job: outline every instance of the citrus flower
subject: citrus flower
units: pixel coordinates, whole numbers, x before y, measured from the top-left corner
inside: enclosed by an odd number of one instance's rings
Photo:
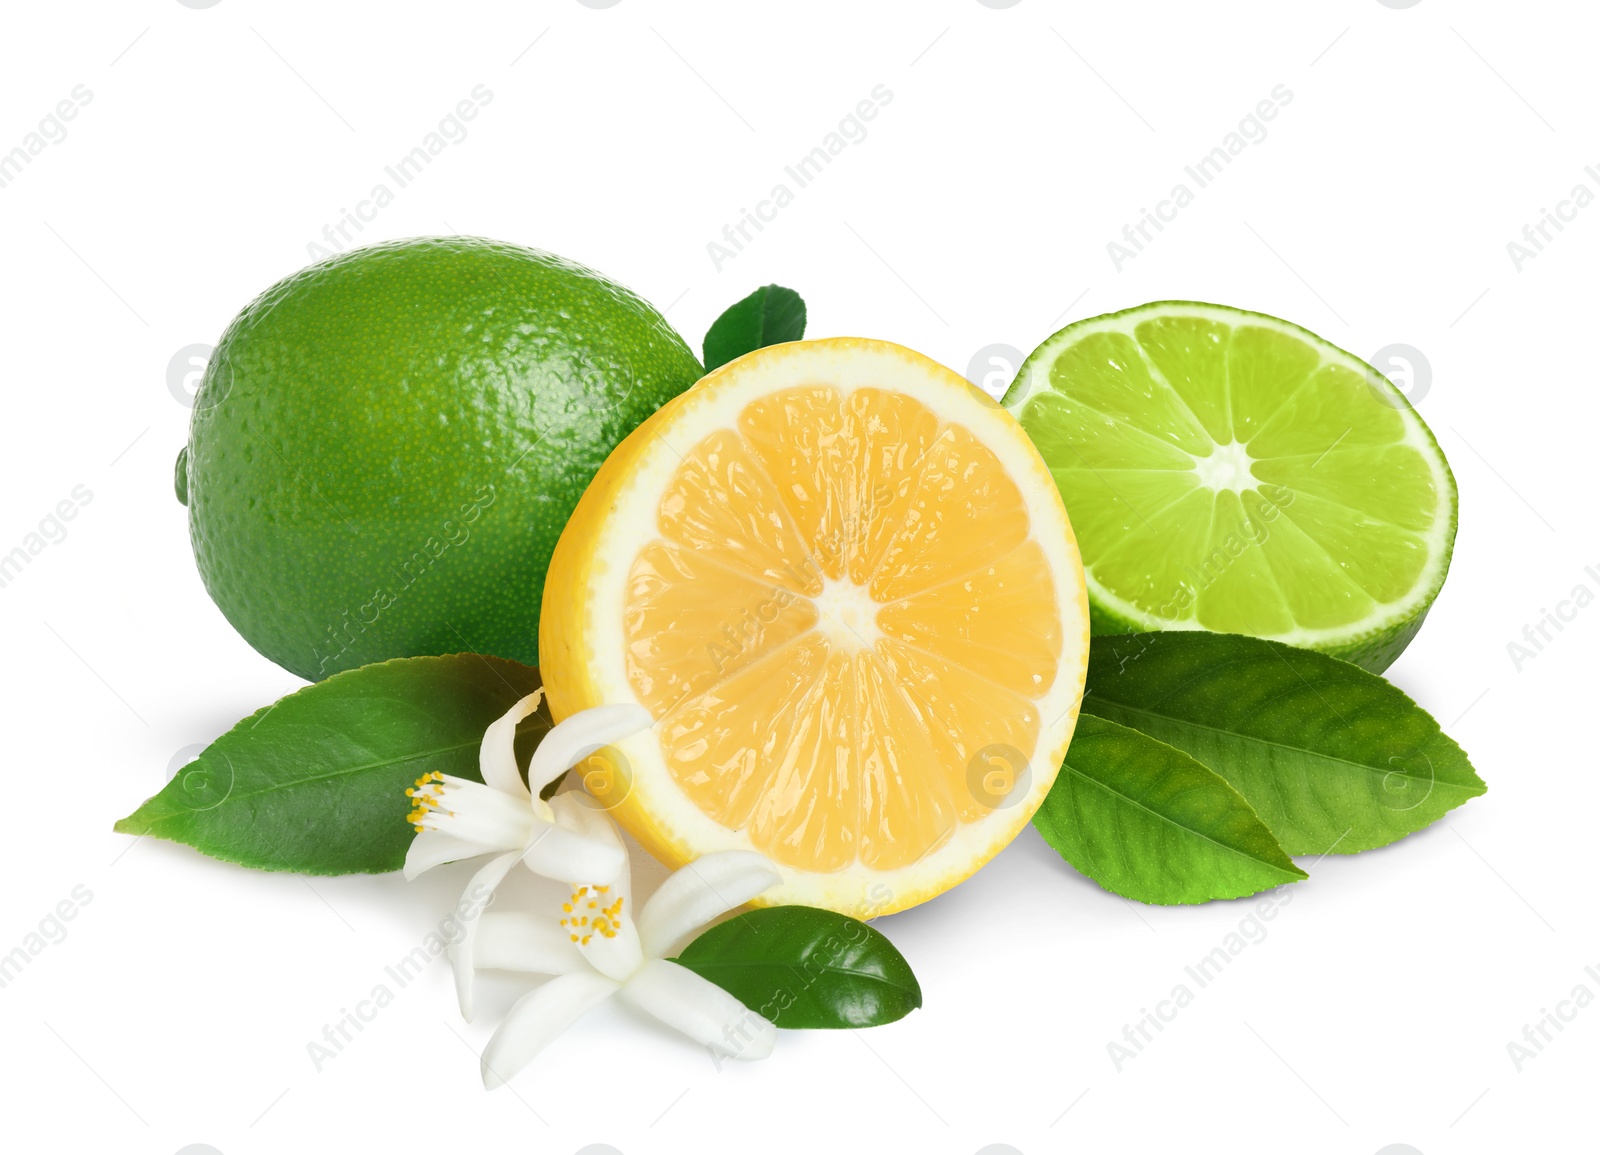
[[[719,987],[670,959],[709,921],[755,898],[782,880],[767,858],[751,850],[710,853],[678,869],[635,913],[625,851],[612,821],[589,800],[577,801],[586,835],[606,838],[623,856],[625,866],[605,883],[575,884],[563,902],[558,896],[544,912],[485,913],[474,940],[460,942],[451,954],[458,975],[458,992],[467,992],[462,1013],[470,1018],[470,978],[476,970],[491,969],[557,976],[515,1002],[483,1053],[481,1071],[486,1088],[495,1089],[524,1067],[550,1042],[591,1008],[614,995],[723,1056],[751,1060],[769,1056],[777,1034],[774,1025]]]
[[[542,689],[524,697],[486,729],[480,747],[481,783],[437,772],[425,774],[406,792],[415,805],[408,817],[417,832],[407,852],[403,873],[408,880],[445,863],[494,854],[467,883],[467,896],[490,896],[519,859],[534,873],[564,882],[597,877],[607,878],[627,869],[627,856],[615,836],[596,835],[593,825],[584,821],[587,808],[572,794],[545,802],[538,793],[571,767],[599,749],[651,725],[649,712],[635,705],[607,706],[581,711],[549,730],[530,760],[526,785],[518,768],[514,747],[516,725],[539,707]],[[469,947],[477,919],[466,923],[464,944]]]

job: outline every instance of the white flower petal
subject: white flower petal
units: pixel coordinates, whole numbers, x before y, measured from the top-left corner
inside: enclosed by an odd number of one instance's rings
[[[648,958],[662,958],[677,952],[705,923],[747,902],[783,880],[769,860],[754,851],[718,851],[703,856],[683,866],[667,878],[636,915],[643,951]]]
[[[416,834],[408,848],[403,870],[404,876],[408,881],[441,864],[472,858],[486,853],[487,849],[479,844],[455,837],[436,830],[424,830]]]
[[[486,729],[480,745],[480,769],[484,782],[500,792],[525,799],[529,796],[516,762],[514,746],[516,727],[525,718],[536,711],[543,697],[543,688],[521,699],[505,714]]]
[[[627,863],[627,849],[617,824],[592,796],[574,789],[557,795],[548,802],[556,824],[601,844],[614,847],[623,855],[624,866],[616,875],[608,879],[596,875],[593,881],[609,884],[613,890],[619,890],[631,903],[631,878]]]
[[[593,935],[587,943],[581,943],[579,949],[589,964],[597,971],[619,982],[624,981],[636,973],[645,960],[636,927],[631,919],[624,918],[619,921],[614,936]]]
[[[568,932],[551,920],[523,912],[483,913],[469,962],[476,969],[508,970],[551,975],[573,973],[588,968],[583,954],[570,940]]]
[[[522,854],[522,860],[529,869],[542,876],[571,883],[580,883],[596,879],[614,879],[627,868],[627,855],[620,842],[612,843],[583,834],[562,825],[546,823],[539,819],[534,819],[535,832]]]
[[[603,807],[592,797],[576,791],[567,791],[555,796],[548,802],[552,812],[560,825],[586,836],[622,848],[623,844],[618,827]]]
[[[584,971],[556,977],[515,1002],[482,1054],[481,1071],[485,1087],[492,1090],[510,1079],[531,1061],[544,1047],[585,1013],[619,989],[616,983],[591,971]]]
[[[582,710],[559,723],[548,732],[535,750],[529,767],[528,782],[536,793],[578,762],[602,748],[650,727],[654,721],[647,710],[635,704],[617,704]]]
[[[464,891],[462,905],[470,904],[474,917],[464,919],[462,938],[449,949],[461,1013],[464,1019],[471,1022],[473,1013],[472,996],[474,943],[482,918],[482,912],[492,898],[494,891],[518,859],[518,853],[514,851],[492,859],[477,871]]]
[[[776,1040],[775,1024],[745,1006],[731,994],[684,967],[665,959],[649,960],[621,990],[621,998],[724,1057],[753,1060],[769,1056]]]
[[[477,854],[516,849],[525,846],[535,827],[535,818],[528,795],[510,795],[482,783],[450,775],[432,774],[423,778],[409,794],[415,806],[409,817],[419,831],[435,830],[478,846]]]

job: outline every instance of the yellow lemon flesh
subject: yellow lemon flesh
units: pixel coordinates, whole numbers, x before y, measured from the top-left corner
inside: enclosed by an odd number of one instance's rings
[[[917,904],[965,879],[1019,833],[1052,785],[1074,728],[1088,653],[1088,613],[1082,564],[1061,498],[1047,468],[1016,421],[950,370],[900,346],[857,338],[773,345],[726,365],[662,408],[619,445],[596,475],[559,540],[546,581],[540,632],[541,671],[556,719],[599,704],[636,703],[650,711],[653,727],[595,756],[584,781],[639,843],[673,867],[715,850],[754,849],[773,859],[784,879],[762,902],[815,904],[866,918]]]

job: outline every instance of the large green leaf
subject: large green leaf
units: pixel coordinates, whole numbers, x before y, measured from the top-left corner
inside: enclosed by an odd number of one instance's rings
[[[921,989],[906,960],[887,938],[864,922],[830,911],[802,906],[780,906],[747,912],[707,930],[687,946],[675,961],[733,994],[750,1009],[787,1029],[850,1028],[878,1025],[900,1019],[921,1005]]]
[[[485,728],[541,684],[538,670],[499,658],[458,655],[394,660],[343,672],[296,692],[237,724],[183,769],[162,790],[114,827],[118,832],[161,837],[185,843],[217,858],[257,868],[319,874],[390,871],[400,868],[414,833],[405,818],[411,806],[403,791],[422,775],[436,771],[481,781],[477,756]],[[519,727],[518,748],[522,756],[552,724],[544,706]]]
[[[1377,675],[1326,655],[1252,637],[1187,631],[1096,637],[1091,651],[1083,711],[1136,728],[1184,751],[1217,771],[1245,796],[1289,854],[1351,853],[1381,846],[1425,826],[1486,789],[1464,753],[1412,699]]]
[[[1080,715],[1067,756],[1034,821],[1046,841],[1077,869],[1112,892],[1146,903],[1177,904],[1241,897],[1305,878],[1244,798],[1221,777],[1183,752],[1134,730],[1103,719]]]
[[[793,290],[776,285],[768,285],[758,289],[723,312],[708,330],[703,342],[704,366],[708,373],[726,363],[756,349],[775,344],[801,340],[806,324],[806,307],[801,297]]]

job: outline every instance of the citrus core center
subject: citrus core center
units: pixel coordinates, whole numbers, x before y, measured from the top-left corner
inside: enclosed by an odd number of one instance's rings
[[[1233,441],[1217,445],[1209,456],[1195,459],[1193,470],[1201,485],[1215,491],[1226,489],[1239,493],[1253,488],[1258,484],[1251,467],[1254,460],[1243,443]]]
[[[817,628],[829,637],[830,641],[847,653],[870,648],[882,634],[876,620],[879,605],[870,595],[867,588],[847,579],[823,578],[823,590],[811,600],[818,614]]]

